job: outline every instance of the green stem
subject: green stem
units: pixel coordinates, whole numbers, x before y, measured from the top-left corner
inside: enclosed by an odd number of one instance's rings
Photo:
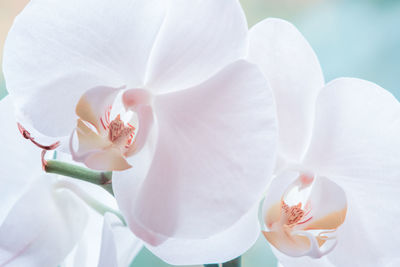
[[[232,260],[228,262],[222,264],[224,265],[221,266],[226,267],[241,267],[241,257],[239,257],[237,258]]]
[[[98,185],[102,187],[106,190],[113,195],[112,184],[111,186],[112,176],[112,172],[104,172],[94,171],[87,168],[68,163],[60,161],[54,160],[47,160],[45,166],[45,171],[48,173],[53,173],[74,178],[92,183]]]
[[[239,256],[239,257],[232,260],[224,263],[222,264],[204,264],[204,267],[220,267],[218,266],[227,267],[241,267],[241,256]]]

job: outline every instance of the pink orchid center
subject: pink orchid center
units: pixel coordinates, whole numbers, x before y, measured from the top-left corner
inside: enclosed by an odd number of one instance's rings
[[[119,113],[116,118],[110,122],[107,126],[108,132],[108,137],[109,139],[113,144],[128,147],[131,143],[133,139],[135,131],[135,127],[129,123],[129,122],[125,124],[123,120],[121,120],[121,117]]]
[[[289,226],[293,227],[298,224],[302,224],[308,221],[313,217],[310,216],[311,208],[309,200],[308,202],[308,197],[310,193],[311,187],[314,180],[314,176],[309,174],[301,174],[297,180],[293,184],[289,186],[285,192],[282,197],[281,204],[281,219],[280,224]]]
[[[295,225],[304,217],[305,211],[301,209],[301,202],[297,205],[293,206],[289,206],[283,201],[282,201],[281,205],[281,209],[282,215],[281,213],[282,223],[285,225],[291,226],[291,227]]]
[[[83,95],[79,101],[76,108],[76,112],[79,117],[76,130],[79,144],[77,152],[71,148],[71,152],[75,160],[83,162],[90,168],[101,170],[124,170],[131,167],[126,158],[140,151],[146,142],[148,135],[153,123],[153,114],[151,104],[151,94],[142,89],[131,89],[119,94],[120,90],[106,87],[98,87],[90,90]]]
[[[312,174],[300,173],[297,178],[289,185],[283,193],[279,201],[264,207],[264,212],[263,217],[267,228],[263,233],[267,240],[280,251],[291,256],[302,256],[307,255],[315,258],[319,258],[333,250],[337,242],[336,237],[336,230],[344,222],[347,210],[347,201],[343,190],[336,184],[330,180],[324,177],[319,177]]]

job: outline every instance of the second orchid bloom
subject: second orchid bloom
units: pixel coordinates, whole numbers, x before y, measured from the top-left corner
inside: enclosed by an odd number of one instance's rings
[[[390,93],[373,83],[355,78],[339,78],[325,85],[319,62],[309,44],[293,25],[285,21],[277,19],[267,19],[254,26],[250,31],[249,60],[257,64],[263,72],[271,85],[276,101],[279,130],[279,141],[278,158],[273,180],[267,191],[262,210],[263,234],[274,248],[274,252],[283,266],[394,266],[399,263],[396,248],[400,241],[400,229],[393,226],[400,215],[400,208],[396,204],[400,191],[400,104]]]

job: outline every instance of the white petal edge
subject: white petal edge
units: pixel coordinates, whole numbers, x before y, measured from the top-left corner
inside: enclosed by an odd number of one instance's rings
[[[292,184],[298,177],[298,173],[294,171],[286,171],[277,176],[275,176],[269,185],[267,190],[266,195],[263,201],[261,209],[261,216],[260,220],[266,224],[261,225],[263,230],[268,230],[268,224],[272,223],[279,219],[279,217],[273,216],[274,218],[271,217],[267,222],[266,217],[269,211],[276,213],[276,215],[280,216],[280,210],[281,200],[283,195],[288,188],[288,186]],[[272,213],[268,214],[272,216]]]
[[[382,180],[373,181],[353,178],[349,177],[335,177],[335,181],[344,189],[348,200],[348,211],[344,223],[337,231],[338,243],[335,249],[328,255],[328,259],[337,266],[345,266],[350,265],[356,267],[390,266],[392,262],[400,261],[397,247],[400,242],[400,229],[395,226],[400,216],[400,207],[395,203],[398,203],[400,194],[400,180],[394,183]]]
[[[289,22],[279,19],[266,19],[253,26],[250,30],[249,37],[250,41],[248,59],[257,64],[265,75],[269,82],[273,91],[276,101],[280,137],[279,142],[279,151],[281,155],[292,161],[298,161],[302,156],[308,144],[311,133],[314,114],[314,103],[319,90],[324,86],[324,80],[321,68],[318,59],[313,50],[307,41],[297,29]]]
[[[55,192],[50,182],[51,176],[44,175],[39,177],[26,193],[18,200],[0,227],[0,264],[10,266],[25,266],[30,267],[51,266],[55,266],[61,262],[79,239],[85,226],[86,220],[86,212],[79,200],[70,193],[64,190]]]
[[[353,78],[340,78],[331,82],[321,91],[316,103],[316,115],[312,141],[305,157],[304,164],[309,168],[320,174],[329,176],[345,190],[349,206],[345,221],[338,231],[339,241],[337,246],[328,257],[333,262],[339,266],[350,262],[354,266],[386,266],[399,259],[394,248],[399,243],[397,229],[392,227],[394,219],[399,217],[400,210],[393,203],[397,200],[400,193],[400,171],[398,167],[400,163],[400,141],[398,137],[400,132],[400,104],[390,93],[377,85],[367,81]],[[355,256],[350,258],[348,252],[350,248]]]
[[[238,0],[194,0],[190,1],[182,0],[167,0],[169,5],[165,20],[155,43],[149,62],[145,86],[154,92],[162,92],[173,91],[190,87],[199,84],[232,62],[244,57],[247,49],[247,22],[243,11]]]
[[[271,246],[272,250],[274,254],[277,258],[279,262],[279,266],[284,267],[340,267],[334,265],[325,257],[319,259],[315,259],[308,257],[305,256],[301,257],[291,257],[284,254],[278,251],[278,250]]]
[[[5,218],[15,203],[19,198],[27,189],[37,175],[41,173],[40,149],[38,148],[28,140],[24,139],[18,129],[16,119],[14,115],[14,108],[11,95],[6,97],[0,101],[0,119],[1,129],[0,133],[1,147],[1,160],[0,177],[1,181],[0,192],[0,201],[1,205],[0,210],[0,224]]]
[[[347,201],[345,192],[342,187],[335,183],[333,179],[329,179],[325,177],[316,177],[309,196],[311,208],[310,216],[313,216],[309,221],[295,228],[296,230],[311,229],[321,229],[325,230],[336,229],[346,220]]]
[[[101,256],[100,253],[102,235],[103,217],[95,211],[89,208],[88,209],[88,220],[83,232],[79,240],[79,241],[71,252],[65,259],[60,267],[78,267],[97,266],[98,263]]]
[[[316,113],[312,139],[302,164],[320,175],[329,177],[334,176],[344,176],[362,180],[389,182],[398,182],[400,175],[400,103],[387,91],[377,85],[367,81],[353,78],[340,78],[329,83],[321,90],[316,103]]]
[[[75,124],[75,107],[79,99],[86,90],[100,85],[115,87],[126,85],[133,87],[142,86],[149,56],[165,15],[165,1],[157,0],[122,0],[116,5],[106,0],[92,0],[82,1],[76,0],[57,2],[46,0],[31,1],[16,19],[5,43],[3,67],[8,92],[16,97],[16,105],[29,122],[42,134],[57,137],[69,135]]]
[[[149,250],[166,262],[173,265],[183,265],[206,264],[226,262],[242,255],[255,243],[260,234],[260,228],[258,220],[258,203],[251,211],[246,214],[232,226],[226,230],[218,234],[205,239],[178,239],[172,238],[157,246],[145,245]]]
[[[104,217],[103,231],[102,236],[102,242],[99,262],[98,267],[110,267],[108,266],[122,267],[129,266],[133,259],[141,249],[143,245],[141,241],[133,235],[133,233],[125,226],[123,224],[118,217],[110,213],[106,213]]]
[[[99,262],[100,257],[101,239],[102,239],[101,235],[103,226],[103,216],[89,207],[88,208],[88,221],[83,234],[80,239],[79,243],[75,246],[74,250],[69,254],[63,263],[62,267],[77,267],[96,266]],[[117,205],[114,197],[102,188],[96,185],[83,181],[77,180],[72,180],[68,178],[61,178],[58,185],[62,185],[63,182],[73,185],[68,187],[69,190],[73,189],[77,185],[77,189],[93,198],[97,201],[113,209],[117,209]],[[58,158],[64,161],[71,162],[72,160],[68,154],[58,154]]]

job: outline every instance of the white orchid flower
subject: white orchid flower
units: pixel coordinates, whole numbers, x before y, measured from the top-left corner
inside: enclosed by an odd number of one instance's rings
[[[110,2],[105,0],[88,0],[56,1],[37,0],[31,2],[17,18],[7,38],[4,57],[4,72],[9,93],[15,97],[18,111],[42,134],[60,139],[67,137],[75,130],[78,139],[77,148],[72,134],[71,151],[75,159],[94,169],[103,170],[126,170],[113,173],[113,187],[116,199],[132,231],[147,243],[149,249],[171,264],[190,264],[226,261],[240,255],[254,243],[258,234],[254,210],[269,180],[275,162],[276,124],[274,102],[266,81],[257,67],[242,60],[247,50],[247,26],[244,14],[237,0],[143,0]],[[256,230],[247,228],[250,223]]]
[[[370,82],[352,78],[341,78],[324,85],[324,80],[318,60],[310,46],[293,25],[279,19],[267,19],[254,26],[250,32],[249,59],[258,64],[270,82],[276,100],[279,131],[279,147],[280,159],[276,171],[276,177],[270,185],[263,205],[262,216],[265,223],[264,235],[272,245],[280,262],[286,267],[295,266],[398,266],[400,258],[397,247],[400,242],[400,228],[396,226],[400,213],[398,202],[400,197],[400,104],[389,92]],[[321,258],[313,261],[309,258]]]
[[[39,266],[57,266],[65,257],[73,247],[78,240],[84,228],[87,217],[84,209],[76,198],[69,192],[65,191],[59,192],[55,192],[49,182],[49,177],[42,177],[35,180],[27,190],[17,201],[1,223],[0,228],[0,266]]]
[[[130,266],[131,263],[134,257],[138,254],[142,247],[142,242],[134,236],[132,232],[127,228],[115,214],[109,213],[105,213],[104,220],[102,236],[102,243],[100,254],[100,258],[98,267],[119,266],[118,267]]]
[[[22,138],[16,126],[16,122],[12,112],[13,107],[10,96],[0,101],[0,107],[2,131],[0,132],[2,153],[2,163],[0,171],[1,190],[0,219],[0,266],[55,266],[60,263],[73,247],[82,233],[87,220],[87,214],[77,198],[69,192],[52,190],[51,178],[40,176],[40,161],[38,165],[31,158],[41,152],[36,147],[28,146],[26,141]]]
[[[0,215],[0,266],[23,266],[30,267],[57,266],[64,262],[61,266],[116,266],[124,267],[128,265],[141,247],[140,241],[127,229],[115,215],[107,213],[104,219],[104,229],[102,230],[103,218],[93,210],[86,208],[82,198],[88,195],[76,185],[58,178],[54,175],[41,175],[40,162],[36,159],[41,151],[36,147],[31,145],[20,136],[13,112],[13,106],[10,96],[0,101],[0,109],[2,130],[0,136],[2,143],[2,167],[0,171],[1,194]],[[107,192],[100,188],[81,182],[79,186],[91,191],[91,196],[95,195],[104,201]],[[106,204],[112,202],[116,208],[115,200],[110,195]],[[90,243],[90,249],[84,249],[83,242]],[[73,254],[67,257],[71,250],[75,250]],[[125,248],[120,248],[120,243],[125,244]],[[114,263],[108,265],[103,262]]]
[[[88,215],[88,222],[80,239],[72,251],[66,258],[61,265],[63,267],[80,267],[93,266],[104,267],[109,266],[124,267],[129,266],[143,246],[141,241],[133,234],[120,218],[114,214],[109,212],[105,212],[104,217],[100,214],[103,208],[116,208],[116,202],[114,198],[102,189],[94,185],[79,181],[75,182],[71,181],[62,180],[56,183],[58,188],[70,190],[93,208],[87,209]]]

